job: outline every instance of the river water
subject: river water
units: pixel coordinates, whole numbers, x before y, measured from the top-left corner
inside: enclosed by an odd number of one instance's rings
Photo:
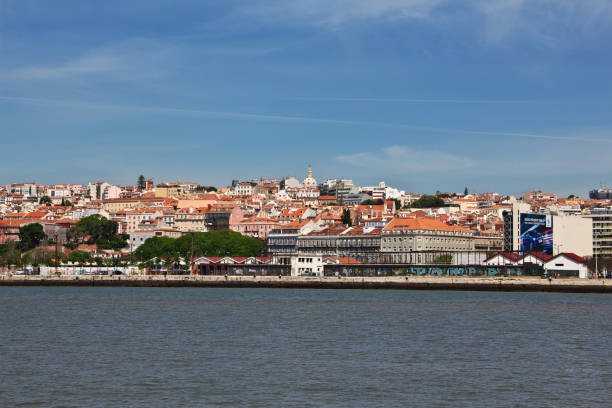
[[[59,407],[283,406],[342,407],[404,406],[537,407],[610,407],[612,399],[612,296],[603,294],[574,294],[420,291],[158,288],[0,287],[0,406]]]

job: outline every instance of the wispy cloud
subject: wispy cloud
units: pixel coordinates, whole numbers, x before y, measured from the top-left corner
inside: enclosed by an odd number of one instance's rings
[[[582,100],[542,100],[496,99],[463,99],[443,98],[439,99],[417,98],[389,98],[367,97],[294,97],[287,100],[308,101],[350,102],[392,103],[436,104],[527,104],[589,104],[612,103],[611,101],[598,101],[592,100],[588,101]]]
[[[407,21],[416,19],[429,22],[433,25],[440,24],[448,25],[450,22],[465,18],[466,13],[456,13],[459,7],[469,15],[469,23],[474,29],[484,33],[484,41],[490,44],[496,44],[514,35],[526,37],[549,46],[557,46],[559,41],[558,37],[567,32],[578,34],[598,33],[603,28],[609,28],[612,23],[612,3],[608,0],[533,0],[467,0],[460,2],[452,0],[298,0],[290,1],[273,0],[266,3],[248,4],[240,8],[240,13],[273,24],[295,24],[316,26],[336,30],[348,24],[361,21]]]
[[[427,18],[433,9],[447,0],[326,0],[297,0],[291,1],[273,0],[266,3],[248,4],[240,9],[242,14],[270,21],[297,22],[303,24],[312,24],[329,28],[337,28],[347,23],[360,20],[377,19]]]
[[[86,74],[95,74],[106,73],[115,71],[121,66],[120,59],[115,56],[109,55],[88,55],[60,64],[56,65],[33,67],[27,67],[18,69],[13,71],[13,76],[24,79],[40,80],[55,79],[68,76]]]
[[[118,79],[132,79],[159,75],[164,61],[169,60],[176,47],[168,44],[142,39],[133,39],[85,51],[81,55],[58,62],[18,67],[6,72],[4,76],[10,79],[25,80],[47,80],[70,79],[91,76],[108,76]]]
[[[607,0],[583,0],[579,2],[572,0],[471,0],[472,6],[484,16],[486,40],[491,43],[498,43],[515,34],[527,37],[542,44],[555,48],[559,47],[561,43],[570,39],[599,32],[602,29],[610,28],[612,24],[612,4]],[[564,33],[571,33],[569,37]]]
[[[445,152],[437,151],[418,150],[405,146],[388,146],[377,152],[362,152],[353,154],[336,156],[336,159],[341,162],[352,166],[379,171],[383,169],[391,173],[419,173],[442,172],[461,170],[473,167],[475,163],[472,159]]]
[[[586,137],[570,135],[549,135],[520,132],[493,131],[408,125],[400,123],[350,120],[302,116],[279,115],[224,111],[216,111],[197,109],[166,107],[94,103],[85,101],[76,101],[20,97],[0,95],[0,101],[4,101],[14,103],[44,105],[59,108],[90,109],[108,110],[124,112],[147,113],[170,115],[197,116],[224,119],[254,120],[297,123],[330,124],[360,126],[387,127],[404,129],[422,132],[428,132],[469,136],[485,136],[511,138],[521,138],[579,142],[587,142],[612,144],[612,134],[608,137],[608,132],[599,132],[597,137]]]

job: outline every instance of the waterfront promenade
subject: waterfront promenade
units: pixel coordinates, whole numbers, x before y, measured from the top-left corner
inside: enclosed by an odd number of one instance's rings
[[[542,279],[535,277],[437,277],[429,276],[365,277],[306,277],[274,276],[218,276],[185,275],[151,276],[146,275],[100,276],[79,276],[71,275],[53,276],[35,275],[29,276],[4,274],[0,276],[0,286],[78,286],[153,287],[243,287],[266,288],[369,289],[455,290],[496,291],[536,291],[559,292],[612,293],[612,281],[604,279],[579,279],[575,278],[553,279]]]

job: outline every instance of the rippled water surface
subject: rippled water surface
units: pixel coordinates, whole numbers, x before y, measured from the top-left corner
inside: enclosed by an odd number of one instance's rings
[[[612,398],[612,296],[597,294],[504,293],[465,292],[167,288],[110,288],[0,287],[0,406],[54,407],[287,406],[402,406],[610,407]]]

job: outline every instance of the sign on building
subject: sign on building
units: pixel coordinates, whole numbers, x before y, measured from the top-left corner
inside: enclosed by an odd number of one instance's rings
[[[542,252],[552,256],[553,253],[553,229],[552,216],[550,215],[536,214],[520,214],[520,250],[528,252]]]

